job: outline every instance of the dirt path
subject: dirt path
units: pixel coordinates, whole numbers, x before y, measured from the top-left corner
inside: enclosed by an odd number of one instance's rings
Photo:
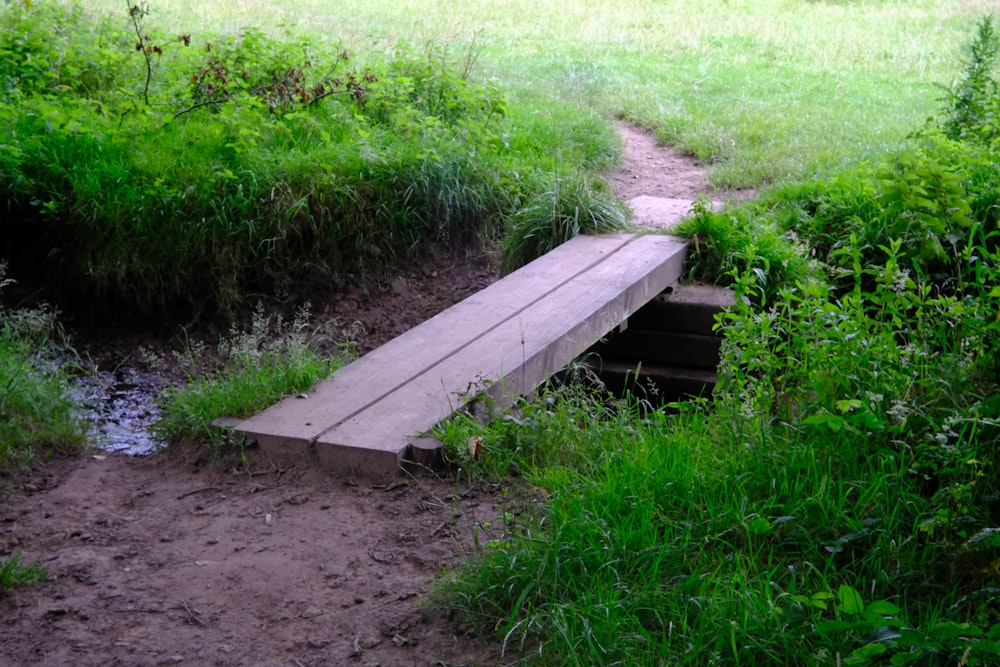
[[[48,566],[49,580],[0,599],[0,665],[148,666],[184,665],[317,667],[321,665],[442,666],[507,664],[493,638],[477,638],[461,622],[421,608],[436,572],[453,566],[472,549],[473,535],[489,540],[483,524],[496,523],[501,496],[495,488],[460,485],[425,475],[387,489],[314,470],[307,461],[271,461],[251,451],[247,462],[252,473],[227,474],[177,453],[140,457],[100,453],[72,461],[44,463],[26,477],[7,481],[9,494],[0,496],[0,558],[19,550],[25,560],[40,560]],[[361,324],[363,353],[495,280],[495,267],[486,257],[406,273],[382,296],[343,293],[328,302],[319,315]],[[627,200],[639,195],[692,199],[709,190],[698,165],[676,152],[656,146],[649,134],[623,126],[629,151],[625,167],[608,177],[617,194]]]

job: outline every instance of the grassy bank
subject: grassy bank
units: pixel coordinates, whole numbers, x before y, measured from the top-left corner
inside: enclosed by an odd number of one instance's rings
[[[466,246],[478,240],[505,238],[511,267],[575,232],[579,207],[597,212],[584,226],[611,229],[624,217],[592,175],[619,159],[619,144],[608,122],[612,116],[628,117],[705,160],[715,185],[741,188],[825,174],[878,156],[931,114],[943,91],[936,85],[954,78],[959,47],[982,9],[973,3],[639,2],[616,8],[598,3],[538,4],[366,3],[363,8],[321,4],[252,3],[127,7],[91,0],[73,11],[56,4],[8,5],[4,12],[2,126],[10,140],[0,154],[0,187],[7,196],[7,221],[0,249],[23,279],[49,277],[66,299],[85,300],[93,314],[113,312],[153,317],[175,312],[233,311],[247,292],[287,292],[357,277],[377,285],[399,265],[444,244]]]
[[[59,359],[63,352],[56,312],[49,308],[11,309],[0,306],[0,475],[26,465],[35,457],[45,458],[79,453],[86,444],[88,427],[80,410],[70,397],[68,376]],[[5,277],[5,264],[0,261],[0,290],[10,285],[10,280]]]
[[[618,151],[615,134],[594,115],[556,104],[544,124],[522,109],[510,109],[505,91],[494,83],[473,81],[474,53],[439,45],[405,47],[355,60],[345,48],[332,52],[297,35],[272,38],[252,26],[232,35],[164,32],[142,8],[106,17],[52,3],[7,6],[3,12],[1,126],[9,139],[0,155],[0,189],[7,197],[1,254],[10,257],[12,274],[47,283],[61,299],[87,302],[89,314],[156,318],[205,311],[227,314],[246,306],[246,293],[303,293],[312,285],[354,280],[376,286],[406,262],[443,246],[470,247],[483,240],[518,236],[520,227],[506,228],[506,219],[520,213],[528,234],[559,222],[564,199],[599,212],[584,227],[609,229],[624,224],[625,214],[590,176],[613,161]]]

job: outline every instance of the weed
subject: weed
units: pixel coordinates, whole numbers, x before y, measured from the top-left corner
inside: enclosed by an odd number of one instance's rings
[[[31,585],[45,580],[47,576],[47,570],[41,563],[35,562],[21,565],[19,552],[14,552],[8,559],[0,560],[0,597],[17,587]]]
[[[969,54],[961,80],[948,90],[945,101],[947,115],[942,126],[948,138],[988,143],[996,136],[996,124],[1000,110],[997,106],[998,90],[994,72],[998,51],[998,42],[993,26],[993,16],[988,14],[980,18],[975,38],[969,46]]]

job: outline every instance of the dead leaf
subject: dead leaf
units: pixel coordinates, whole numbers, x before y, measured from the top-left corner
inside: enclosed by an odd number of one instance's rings
[[[478,461],[481,459],[484,448],[481,436],[474,436],[469,439],[468,446],[469,453],[473,461]]]

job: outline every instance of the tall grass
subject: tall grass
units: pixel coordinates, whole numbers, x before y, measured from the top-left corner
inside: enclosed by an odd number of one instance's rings
[[[248,291],[292,291],[355,277],[377,285],[402,263],[445,243],[457,246],[500,235],[507,214],[527,208],[556,181],[581,194],[573,199],[589,208],[588,172],[608,166],[617,157],[617,139],[593,112],[580,113],[567,105],[553,105],[542,123],[530,111],[510,109],[504,89],[494,82],[471,80],[476,51],[447,45],[402,46],[358,62],[287,34],[279,41],[252,27],[233,35],[187,34],[179,41],[151,24],[151,14],[96,19],[83,11],[45,3],[28,7],[9,5],[0,16],[7,28],[0,46],[7,86],[0,100],[0,121],[12,141],[0,155],[0,186],[7,195],[6,233],[0,245],[20,276],[46,277],[68,297],[87,301],[92,316],[110,311],[145,316],[214,308],[229,315]],[[142,39],[137,56],[129,18],[136,20]],[[541,223],[562,213],[541,211]]]
[[[152,428],[163,443],[174,444],[185,440],[212,442],[216,453],[228,442],[228,431],[214,423],[220,418],[239,418],[248,417],[287,396],[306,391],[340,367],[350,355],[349,343],[345,342],[333,356],[322,355],[313,344],[327,336],[322,327],[311,327],[308,308],[301,309],[291,321],[266,314],[259,303],[246,330],[233,327],[220,342],[214,354],[210,355],[203,345],[194,344],[173,360],[187,370],[190,379],[187,384],[167,391],[163,399],[160,418]],[[204,366],[211,361],[212,369],[205,373]]]

